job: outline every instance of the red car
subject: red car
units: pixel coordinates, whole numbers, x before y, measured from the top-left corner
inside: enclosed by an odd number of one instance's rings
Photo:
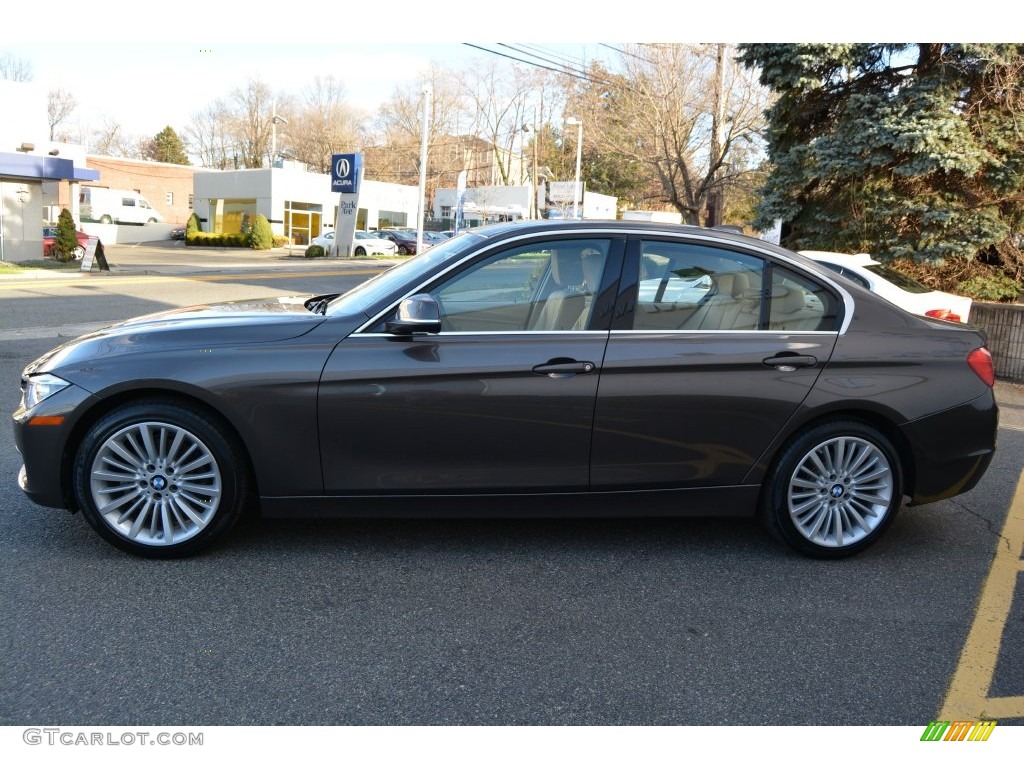
[[[47,226],[43,228],[43,253],[44,257],[49,258],[55,257],[56,241],[58,230],[57,226]],[[80,261],[85,255],[90,236],[84,232],[76,231],[76,235],[78,243],[73,252],[73,258]]]

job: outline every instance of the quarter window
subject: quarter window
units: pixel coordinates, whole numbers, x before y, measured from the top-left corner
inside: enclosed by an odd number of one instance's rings
[[[837,328],[837,302],[832,293],[816,282],[787,268],[776,264],[772,270],[772,284],[769,323],[769,330],[804,331],[831,331]]]

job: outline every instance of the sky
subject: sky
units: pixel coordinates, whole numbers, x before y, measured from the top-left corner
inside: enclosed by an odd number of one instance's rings
[[[390,98],[396,87],[416,83],[417,75],[434,63],[457,69],[493,57],[462,42],[484,39],[525,40],[578,61],[614,60],[614,53],[600,42],[695,42],[876,40],[880,38],[985,40],[1009,27],[996,23],[999,13],[984,14],[988,0],[972,3],[973,14],[962,14],[962,6],[940,0],[930,3],[928,15],[882,0],[861,0],[853,7],[796,1],[766,4],[758,0],[695,4],[641,0],[619,3],[496,4],[490,7],[477,0],[445,0],[430,11],[394,4],[386,7],[352,0],[305,0],[292,15],[281,3],[214,4],[204,0],[180,0],[161,4],[130,0],[103,0],[103,14],[95,13],[97,5],[68,0],[48,0],[45,23],[15,18],[10,5],[0,12],[0,51],[31,62],[35,82],[47,90],[59,87],[71,92],[79,103],[72,131],[86,134],[113,120],[131,135],[152,135],[168,124],[181,133],[194,114],[251,79],[261,78],[275,91],[301,92],[316,76],[332,75],[344,82],[349,102],[370,112]],[[500,51],[500,43],[485,42],[477,44]]]

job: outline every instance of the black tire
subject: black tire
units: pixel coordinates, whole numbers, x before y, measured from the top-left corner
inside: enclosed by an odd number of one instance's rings
[[[902,473],[897,452],[888,438],[877,429],[861,421],[843,420],[814,426],[801,433],[781,451],[766,478],[762,489],[759,513],[763,521],[778,538],[800,553],[816,558],[837,559],[860,552],[878,540],[892,523],[902,502]]]
[[[123,550],[140,556],[161,559],[189,556],[212,544],[236,525],[248,498],[247,464],[235,442],[219,424],[201,414],[178,405],[157,400],[122,405],[100,419],[87,432],[76,453],[73,466],[73,485],[76,498],[86,520],[106,541]]]
[[[155,218],[149,218],[147,222],[147,224],[152,224],[157,223],[157,219]]]
[[[72,253],[74,260],[80,261],[84,258],[86,251],[85,247],[81,245],[77,245],[74,249]]]
[[[361,257],[366,255],[366,250],[362,247],[357,247],[354,252],[354,256]]]
[[[398,253],[401,255],[407,255],[409,254],[409,250],[404,246],[399,244],[398,249]]]

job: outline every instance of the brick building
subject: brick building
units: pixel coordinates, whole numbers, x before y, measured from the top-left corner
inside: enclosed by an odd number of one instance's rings
[[[91,155],[86,156],[86,168],[100,172],[99,180],[83,185],[119,189],[128,189],[136,191],[143,195],[162,216],[167,224],[184,224],[193,211],[193,181],[194,167],[159,162]]]

